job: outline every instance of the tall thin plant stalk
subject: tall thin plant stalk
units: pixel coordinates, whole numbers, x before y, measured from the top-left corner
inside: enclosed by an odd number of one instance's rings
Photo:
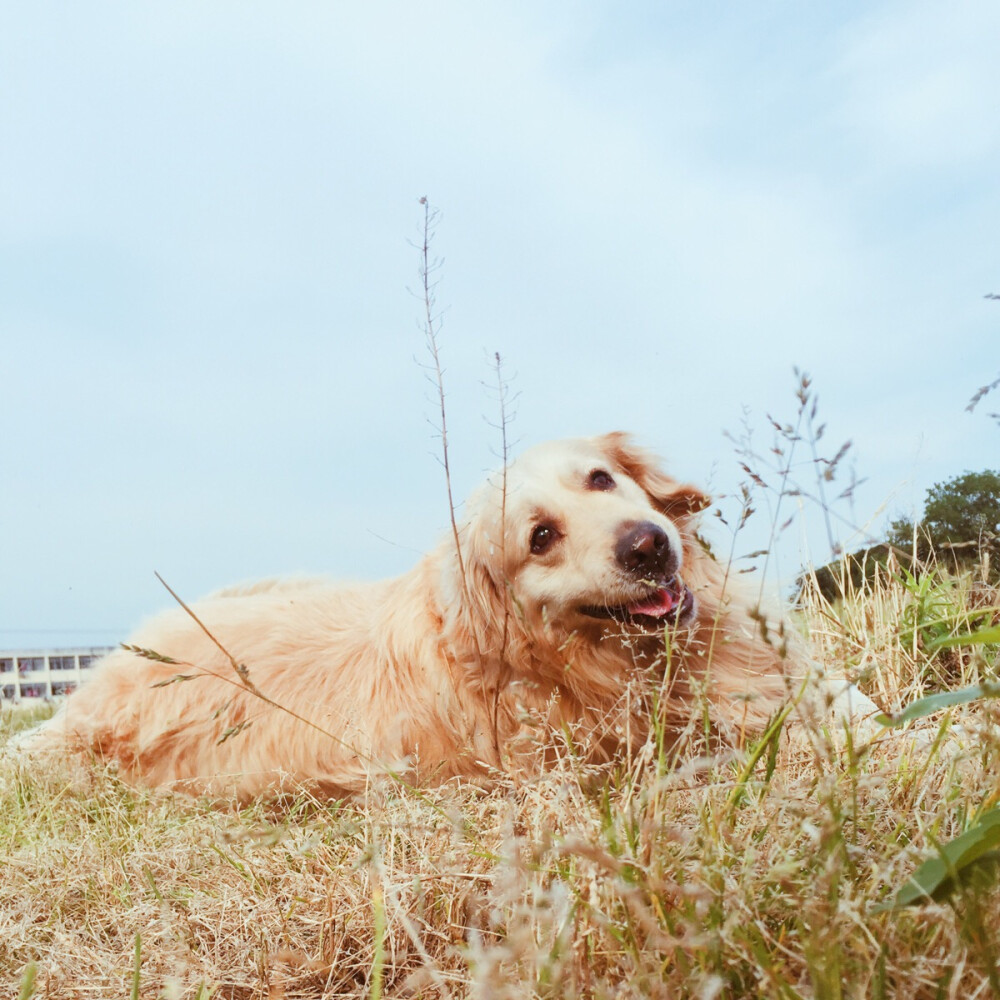
[[[441,463],[444,470],[450,523],[458,565],[463,604],[467,608],[471,607],[465,559],[462,548],[452,484],[448,433],[446,399],[438,337],[440,314],[437,310],[436,295],[437,280],[433,278],[443,264],[439,258],[431,258],[431,248],[439,215],[438,210],[433,208],[426,197],[421,197],[424,214],[419,272],[424,310],[424,335],[431,362],[429,368],[431,380],[436,389],[439,418],[438,430],[441,442]],[[495,711],[491,737],[496,760],[500,760],[499,744]],[[470,629],[477,660],[483,664],[483,652],[475,629]],[[480,670],[480,683],[485,703],[490,704],[486,683],[485,672]]]
[[[440,213],[432,207],[426,197],[421,197],[420,202],[424,209],[424,216],[419,270],[424,308],[424,331],[426,345],[431,358],[431,378],[436,389],[439,420],[437,427],[441,442],[441,461],[444,470],[450,521],[459,567],[463,597],[468,598],[467,580],[458,524],[451,475],[446,403],[441,360],[437,334],[441,316],[437,311],[435,291],[438,283],[432,276],[441,269],[441,259],[431,258],[431,247]]]
[[[499,352],[494,352],[494,363],[499,420],[498,428],[501,441],[501,465],[500,506],[501,510],[500,527],[500,565],[506,568],[506,556],[508,476],[509,453],[508,430],[510,415],[508,411],[509,383],[504,379],[502,358]],[[494,693],[492,719],[494,746],[499,747],[498,719],[500,694],[509,676],[509,667],[507,661],[507,648],[509,639],[510,611],[511,602],[508,583],[505,576],[504,583],[504,608],[500,655],[500,671]]]

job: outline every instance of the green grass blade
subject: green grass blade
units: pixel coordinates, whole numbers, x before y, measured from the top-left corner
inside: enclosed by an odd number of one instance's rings
[[[930,644],[929,649],[933,651],[942,648],[966,645],[972,645],[1000,643],[1000,625],[985,627],[970,633],[946,637],[936,640]]]
[[[992,683],[982,683],[957,690],[937,693],[917,700],[909,705],[896,716],[882,715],[876,716],[876,721],[886,727],[897,727],[914,720],[953,706],[964,704],[980,699],[993,699],[1000,698],[1000,684]]]
[[[29,963],[25,970],[21,983],[20,990],[18,996],[19,1000],[29,1000],[34,994],[34,986],[37,970],[35,963]]]
[[[731,810],[740,804],[745,794],[750,777],[762,757],[767,753],[767,761],[765,783],[769,782],[774,770],[778,745],[783,725],[795,706],[795,702],[790,700],[770,722],[764,733],[751,750],[736,780],[727,802],[727,807]]]
[[[131,1000],[139,1000],[140,990],[141,966],[141,936],[138,931],[135,936],[134,957],[134,963],[131,993]]]
[[[930,858],[918,867],[908,881],[901,886],[892,902],[876,908],[877,910],[896,909],[925,902],[930,899],[938,898],[955,888],[959,881],[979,862],[996,860],[999,856],[996,851],[1000,846],[1000,806],[983,814],[974,826],[953,840],[938,847],[938,856]]]

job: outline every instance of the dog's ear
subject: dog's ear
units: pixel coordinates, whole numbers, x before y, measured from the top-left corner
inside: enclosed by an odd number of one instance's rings
[[[464,519],[459,528],[461,543],[461,559],[451,537],[442,546],[442,595],[445,618],[467,635],[466,646],[477,651],[483,658],[482,667],[502,645],[504,623],[510,617],[501,555],[504,549],[500,526],[492,502],[492,492],[488,487],[467,500]],[[457,635],[452,633],[451,640],[456,641]]]
[[[702,490],[692,484],[678,483],[661,470],[659,459],[652,453],[634,444],[628,434],[621,432],[612,432],[601,437],[599,441],[612,462],[640,485],[656,508],[672,519],[688,517],[708,507],[712,501]]]

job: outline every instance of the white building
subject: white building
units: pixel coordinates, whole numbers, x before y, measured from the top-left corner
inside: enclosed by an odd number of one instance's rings
[[[0,696],[3,700],[16,701],[27,698],[50,698],[69,694],[77,687],[95,663],[115,647],[87,647],[85,648],[0,652]]]

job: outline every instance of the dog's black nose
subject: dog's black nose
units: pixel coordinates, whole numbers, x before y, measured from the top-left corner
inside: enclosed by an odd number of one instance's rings
[[[648,521],[636,524],[624,532],[616,544],[615,553],[619,565],[630,574],[640,577],[655,579],[668,579],[676,573],[679,563],[677,556],[674,552],[667,534],[663,529]]]

